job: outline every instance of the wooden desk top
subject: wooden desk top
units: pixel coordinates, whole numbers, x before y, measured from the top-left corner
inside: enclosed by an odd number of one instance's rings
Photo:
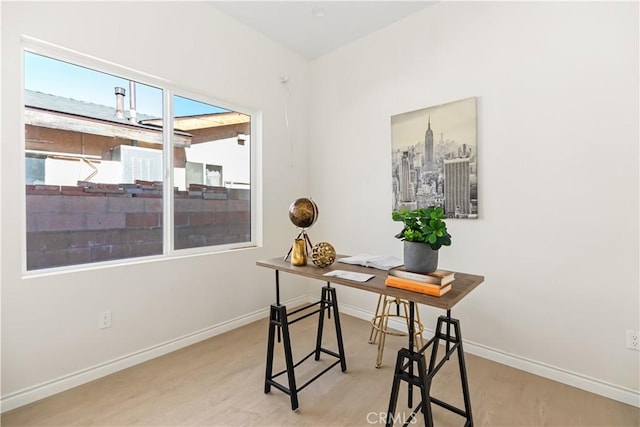
[[[306,266],[297,267],[291,265],[290,261],[285,261],[281,257],[256,262],[256,265],[298,275],[372,292],[392,296],[443,309],[450,309],[480,284],[484,281],[484,276],[455,272],[455,279],[452,283],[452,289],[442,297],[437,297],[385,286],[384,282],[388,274],[387,271],[343,263],[337,261],[330,266],[323,268],[318,267],[310,263]],[[360,282],[334,277],[327,277],[322,275],[333,270],[343,270],[376,275],[366,282]],[[337,255],[338,259],[348,255]]]

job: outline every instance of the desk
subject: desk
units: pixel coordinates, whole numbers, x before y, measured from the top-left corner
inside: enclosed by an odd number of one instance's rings
[[[276,296],[276,303],[271,305],[268,348],[267,353],[267,366],[265,378],[265,393],[268,393],[273,386],[290,395],[292,409],[296,410],[298,406],[297,393],[328,370],[340,363],[343,372],[346,371],[346,358],[344,353],[335,288],[330,287],[331,283],[400,298],[410,301],[410,324],[408,348],[399,349],[397,358],[387,417],[387,427],[392,425],[397,404],[398,392],[401,380],[407,382],[409,386],[408,406],[412,408],[413,386],[419,387],[421,394],[420,405],[412,412],[414,417],[420,410],[425,416],[425,425],[433,425],[431,410],[432,402],[466,418],[468,427],[473,425],[459,320],[451,318],[451,309],[485,279],[481,276],[457,272],[451,290],[442,297],[435,297],[395,288],[387,287],[384,282],[388,272],[380,270],[336,262],[329,267],[321,268],[311,265],[296,267],[279,257],[257,262],[258,266],[275,270]],[[313,303],[287,314],[285,305],[281,305],[279,291],[279,271],[323,281],[328,284],[323,288],[320,301]],[[433,377],[455,351],[458,356],[465,409],[461,410],[430,396],[430,385]],[[288,326],[296,321],[317,313],[319,314],[317,342],[315,350],[295,365],[291,356],[291,346]],[[420,349],[414,349],[413,322],[415,303],[422,304],[446,310],[446,315],[438,318],[434,337]],[[326,353],[339,359],[300,388],[296,388],[294,368],[312,355],[318,360],[321,353]],[[321,343],[325,310],[329,318],[333,309],[339,352],[335,353],[321,348]],[[274,375],[272,371],[273,356],[276,328],[282,331],[287,369]],[[327,277],[322,275],[333,270],[343,270],[376,275],[366,282],[357,282],[336,277]],[[319,305],[317,310],[292,321],[288,321],[288,316],[301,312]],[[446,343],[446,351],[441,361],[437,360],[438,346],[441,340]],[[287,372],[289,388],[278,383],[273,379]],[[423,354],[431,346],[431,353],[428,369]],[[414,375],[414,369],[418,370],[418,375]],[[346,257],[338,254],[337,258]]]

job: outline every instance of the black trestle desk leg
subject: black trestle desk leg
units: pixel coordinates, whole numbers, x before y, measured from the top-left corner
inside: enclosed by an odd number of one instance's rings
[[[286,307],[281,305],[271,305],[267,357],[264,392],[269,393],[271,389],[271,382],[273,379],[273,365],[274,351],[275,329],[278,324],[282,329],[282,335],[289,389],[288,392],[290,396],[292,410],[297,410],[298,406],[298,401],[293,359],[287,318]]]
[[[440,331],[442,326],[443,318],[444,317],[440,316],[437,321],[434,339],[434,342],[432,346],[428,373],[430,374],[434,371],[436,364],[440,338]]]
[[[277,306],[271,305],[270,311],[270,315],[268,333],[268,344],[267,353],[266,368],[265,377],[264,394],[269,393],[271,389],[271,384],[268,382],[272,379],[273,369],[274,345],[276,324],[279,322],[277,318]]]
[[[404,361],[405,355],[407,351],[406,349],[401,349],[398,353],[394,374],[390,399],[386,420],[386,427],[392,427],[398,399],[399,395],[400,382],[404,372],[402,368]]]
[[[276,295],[276,305],[279,306],[280,304],[280,299],[279,278],[279,270],[275,270]],[[277,337],[279,344],[281,341],[281,329],[279,321],[280,319],[275,318],[278,322],[277,329]]]
[[[297,410],[298,406],[297,389],[296,384],[293,358],[291,346],[291,341],[289,331],[287,315],[285,306],[279,306],[278,308],[281,327],[282,329],[282,334],[288,380],[290,394],[291,406],[292,410]]]
[[[466,418],[465,427],[473,427],[473,421],[471,403],[459,320],[450,318],[450,312],[445,316],[440,316],[437,321],[434,338],[430,341],[431,351],[428,369],[424,354],[414,351],[410,340],[410,349],[404,348],[398,352],[386,422],[387,427],[393,426],[401,382],[406,381],[411,389],[414,385],[419,387],[422,395],[419,407],[424,416],[425,426],[433,427],[433,421],[432,402]],[[452,406],[435,398],[431,398],[430,390],[433,377],[449,357],[445,354],[442,360],[438,361],[439,340],[445,340],[448,349],[452,344],[458,356],[460,376],[465,409],[464,410]],[[413,373],[413,363],[417,364],[417,377]],[[441,332],[444,325],[446,332]],[[411,408],[411,400],[409,400],[409,408]],[[410,309],[410,318],[413,313]],[[406,427],[410,422],[405,422]]]
[[[473,423],[472,410],[470,400],[470,396],[465,362],[459,321],[456,319],[451,319],[458,344],[457,352],[459,363],[463,396],[467,421],[466,426],[473,427]]]
[[[329,307],[327,311],[328,320],[329,319],[331,319],[331,305],[329,305]],[[327,282],[327,287],[329,288],[331,287],[331,283],[329,282]]]
[[[332,308],[334,316],[334,321],[336,333],[339,356],[340,356],[341,371],[344,372],[347,370],[346,360],[342,336],[338,305],[337,298],[336,289],[328,286],[324,288],[331,302],[330,305]]]
[[[424,414],[425,426],[433,427],[433,418],[430,397],[430,392],[431,380],[427,373],[424,356],[422,354],[414,353],[417,359],[418,375],[419,386],[421,393],[421,412]]]
[[[318,321],[317,334],[316,342],[315,359],[316,361],[320,360],[320,356],[322,345],[322,341],[324,322],[325,308],[329,309],[328,308],[329,304],[328,298],[328,294],[326,291],[327,287],[323,287],[321,291],[321,295],[320,310]]]
[[[412,355],[414,352],[414,336],[415,332],[414,327],[414,319],[415,305],[413,301],[409,301],[409,325],[408,329],[409,341],[409,351]],[[413,385],[409,380],[408,385],[408,406],[410,409],[413,405]],[[409,366],[409,376],[413,378],[413,362]]]
[[[322,347],[322,338],[324,323],[324,308],[329,312],[333,308],[334,316],[334,320],[338,350],[341,367],[341,371],[345,372],[347,368],[341,329],[338,306],[337,302],[336,289],[328,286],[322,288],[321,301],[321,310],[319,316],[315,355],[315,361],[319,360]]]
[[[468,381],[463,348],[460,325],[458,319],[452,319],[449,311],[446,316],[439,316],[437,323],[436,330],[438,334],[442,328],[442,323],[446,323],[446,340],[449,345],[450,341],[457,345],[456,352],[458,357],[461,385],[465,409],[466,420],[465,427],[473,427],[473,420]],[[429,369],[430,378],[436,364],[439,338],[436,338],[432,352]],[[454,335],[450,335],[451,328],[452,326]]]
[[[450,340],[451,332],[451,328],[450,330],[451,325],[449,321],[446,324],[446,334],[447,338],[446,343],[446,352],[448,353],[450,349],[450,344],[451,338]],[[449,308],[446,313],[446,315],[447,319],[451,319],[451,311]],[[449,360],[449,358],[446,359]]]
[[[401,381],[406,381],[409,387],[418,386],[421,393],[420,409],[424,416],[425,426],[433,427],[433,421],[431,405],[429,396],[430,384],[428,377],[426,365],[423,354],[403,348],[398,353],[394,374],[392,388],[385,426],[390,427],[394,425],[397,403],[399,396],[399,390],[401,385]],[[414,363],[417,365],[418,377],[408,372],[408,368],[413,367]],[[407,370],[402,368],[407,365]],[[409,421],[404,424],[408,425]]]

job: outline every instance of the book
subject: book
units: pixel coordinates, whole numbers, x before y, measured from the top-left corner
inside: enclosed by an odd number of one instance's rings
[[[374,268],[387,271],[393,268],[403,265],[403,260],[393,256],[381,256],[365,254],[359,254],[354,256],[341,258],[336,261],[340,262]]]
[[[445,285],[441,285],[422,282],[416,281],[409,279],[398,277],[392,276],[388,276],[386,281],[393,284],[407,285],[414,286],[418,286],[438,292],[437,291],[443,287],[451,285],[450,283]]]
[[[397,288],[428,295],[440,297],[444,295],[450,291],[452,287],[451,283],[442,286],[430,284],[392,276],[388,276],[385,282],[386,286]]]
[[[407,271],[403,265],[389,270],[389,274],[393,276],[414,280],[420,282],[435,284],[440,285],[445,285],[452,282],[455,278],[455,273],[447,270],[438,270],[428,273],[418,273]]]

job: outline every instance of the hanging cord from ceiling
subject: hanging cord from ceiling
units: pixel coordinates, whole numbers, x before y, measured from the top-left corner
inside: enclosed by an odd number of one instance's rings
[[[290,167],[293,167],[294,149],[294,139],[291,130],[289,122],[288,111],[289,105],[292,98],[292,94],[291,89],[289,85],[290,80],[290,76],[280,76],[280,83],[285,87],[288,96],[284,108],[284,118],[288,136],[289,137],[290,153]]]

